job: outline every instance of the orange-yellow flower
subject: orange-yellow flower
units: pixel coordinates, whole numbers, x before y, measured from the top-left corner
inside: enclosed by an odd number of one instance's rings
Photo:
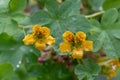
[[[110,79],[116,76],[116,71],[117,73],[118,68],[120,68],[120,63],[118,59],[117,59],[110,61],[108,64],[109,67],[112,67],[108,70],[108,74],[106,75],[108,75],[108,79]]]
[[[71,31],[67,31],[63,34],[63,38],[65,42],[70,43],[74,42],[74,35]]]
[[[70,49],[71,45],[67,43],[61,43],[60,46],[60,51],[63,52],[70,52]]]
[[[77,48],[73,49],[72,53],[72,57],[75,59],[81,59],[83,56],[83,50],[81,49],[75,49]]]
[[[93,42],[91,41],[86,40],[86,34],[84,32],[80,31],[75,34],[77,35],[75,35],[70,31],[65,31],[67,32],[63,33],[63,38],[64,42],[60,44],[60,51],[63,52],[68,52],[72,51],[72,57],[75,59],[80,59],[83,57],[83,53],[84,49],[86,51],[91,51],[93,48]]]
[[[82,43],[83,48],[82,46],[83,50],[87,51],[91,51],[93,48],[93,43],[94,42],[90,41],[87,40]]]
[[[27,45],[36,43],[35,44],[36,48],[40,50],[42,50],[46,48],[46,44],[51,45],[54,43],[55,43],[55,38],[54,38],[50,35],[50,31],[49,28],[45,27],[43,27],[40,25],[35,25],[35,27],[34,25],[32,29],[33,33],[31,34],[27,34],[23,40],[23,42]]]
[[[42,50],[46,48],[46,44],[44,43],[36,42],[35,45],[38,50]]]
[[[29,35],[26,35],[24,39],[23,38],[24,44],[29,45],[34,43],[35,41],[35,40],[32,34],[27,34]]]
[[[84,32],[80,31],[76,33],[75,38],[77,43],[84,42],[86,38],[86,34]]]

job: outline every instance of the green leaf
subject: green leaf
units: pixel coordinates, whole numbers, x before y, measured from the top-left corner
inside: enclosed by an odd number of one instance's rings
[[[32,48],[28,47],[23,45],[18,42],[18,43],[13,39],[14,38],[4,33],[3,33],[1,34],[0,35],[1,39],[0,37],[0,45],[1,43],[0,48],[0,63],[8,62],[8,63],[12,64],[12,65],[14,68],[15,70],[20,63],[24,54],[31,53],[31,49],[33,53],[33,51]]]
[[[8,7],[9,8],[8,4],[9,6],[9,1],[11,0],[0,0],[0,13],[8,12],[9,11]]]
[[[78,64],[75,68],[75,73],[77,76],[79,80],[83,80],[85,78],[89,79],[87,80],[92,80],[96,77],[94,76],[97,76],[101,69],[101,67],[97,64],[92,61],[92,60],[86,59],[88,60],[85,60],[84,59],[83,64]],[[81,78],[81,76],[82,76],[82,77]]]
[[[58,8],[59,10],[57,0],[47,0],[45,6],[50,14],[55,16],[56,15],[57,17],[58,13]]]
[[[101,9],[103,4],[105,0],[88,0],[88,2],[94,11],[95,10],[100,10]]]
[[[112,8],[116,8],[120,7],[119,3],[120,5],[120,0],[105,0],[105,1],[103,5],[103,9],[106,10]]]
[[[1,33],[3,34],[0,34],[0,42],[1,46],[0,44],[0,50],[4,50],[9,49],[13,46],[14,46],[14,44],[18,43],[10,36],[5,33]],[[7,46],[6,47],[6,45],[7,45]]]
[[[2,63],[4,64],[0,64],[0,80],[8,80],[8,79],[13,73],[13,69],[11,65],[7,63]]]
[[[81,0],[74,0],[76,1],[71,0],[67,0],[64,2],[63,3],[60,8],[59,11],[61,13],[58,13],[62,16],[61,17],[65,18],[65,17],[74,15],[78,13],[79,13],[80,6]]]
[[[27,4],[27,0],[11,0],[9,5],[11,5],[9,7],[11,12],[14,13],[12,12],[16,12],[23,11],[24,10]]]
[[[34,64],[30,66],[29,67],[28,71],[30,75],[30,76],[35,77],[36,77],[40,80],[44,80],[42,79],[47,80],[68,80],[72,79],[73,80],[73,78],[71,74],[70,73],[70,72],[64,65],[60,64],[53,63],[50,61],[46,62],[42,63],[44,64]]]
[[[31,18],[31,22],[34,24],[38,24],[38,23],[42,25],[48,24],[52,22],[52,19],[49,13],[45,11],[41,10],[42,11],[39,11],[33,14]]]
[[[101,24],[106,27],[110,27],[107,25],[111,25],[112,24],[117,20],[118,16],[118,11],[115,9],[111,9],[107,11],[102,17]]]
[[[117,23],[116,19],[117,21],[117,15],[115,14],[118,14],[115,9],[110,9],[112,10],[109,10],[103,15],[101,23],[102,23],[100,27],[100,25],[96,25],[96,23],[94,22],[90,22],[92,23],[94,27],[92,28],[91,35],[90,39],[94,41],[94,50],[95,52],[101,49],[102,48],[105,53],[110,58],[116,58],[120,57],[119,51],[120,53],[119,47],[118,49],[120,42],[120,35],[119,37],[120,29],[120,25],[119,27],[120,22],[118,21]],[[112,16],[112,20],[110,20],[110,18],[108,17]],[[113,13],[112,11],[116,12],[114,14],[113,16],[112,12]],[[103,22],[104,21],[106,22]]]
[[[27,19],[29,18],[28,15],[27,15],[23,13],[17,13],[15,14],[11,14],[11,18],[16,21],[17,21],[17,23],[21,24],[26,23]]]
[[[16,33],[18,28],[18,26],[17,22],[11,19],[10,16],[6,15],[1,15],[0,18],[0,33],[6,32],[7,33],[10,35],[12,35]]]

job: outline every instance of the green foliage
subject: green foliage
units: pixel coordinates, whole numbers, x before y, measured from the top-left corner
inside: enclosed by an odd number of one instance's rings
[[[94,80],[95,76],[97,76],[101,69],[101,67],[97,64],[96,64],[91,60],[87,59],[89,60],[85,60],[84,59],[83,64],[78,64],[75,69],[75,73],[78,77],[79,80],[87,79],[88,80]]]
[[[94,11],[95,10],[100,10],[101,9],[103,4],[105,0],[88,0],[88,2]]]
[[[2,63],[4,64],[0,64],[0,80],[7,80],[11,75],[12,73],[13,75],[13,69],[11,65],[7,63]]]
[[[27,0],[10,0],[10,6],[9,4],[10,12],[17,12],[22,11],[26,8]]]
[[[68,80],[72,79],[70,80],[74,79],[72,77],[72,75],[70,75],[70,71],[66,68],[65,69],[64,65],[52,63],[50,62],[46,62],[43,64],[36,64],[29,66],[28,71],[30,75],[30,76],[35,77],[36,77],[40,80],[44,79],[47,80],[63,80],[70,79]]]
[[[103,9],[106,10],[112,8],[119,8],[120,7],[119,3],[120,5],[120,0],[105,0],[104,4],[103,5]]]
[[[8,6],[10,0],[0,0],[0,13],[5,13],[3,12],[9,11]]]
[[[0,56],[1,60],[0,58],[0,63],[7,62],[12,64],[14,68],[17,68],[17,66],[22,59],[22,57],[24,54],[31,53],[30,49],[33,50],[29,47],[25,46],[24,45],[17,42],[13,39],[14,38],[4,33],[3,33],[1,34],[0,35],[1,39],[0,40],[0,45],[1,43],[0,48]]]
[[[18,24],[20,19],[18,19],[21,14],[23,17],[21,17],[22,19],[23,20],[25,16],[19,11],[22,11],[24,9],[26,4],[24,4],[26,0],[21,1],[21,0],[20,1],[22,2],[18,2],[18,0],[16,3],[16,0],[1,0],[0,10],[1,8],[0,13],[0,25],[1,25],[0,29],[0,33],[5,32],[9,34],[10,35],[12,35],[16,33],[18,29]],[[22,6],[17,6],[20,5]],[[2,11],[3,10],[5,11]]]
[[[116,24],[119,24],[119,21],[117,21],[118,17],[118,11],[115,9],[111,9],[109,10],[103,15],[101,20],[101,24],[95,20],[91,20],[91,22],[93,25],[93,29],[91,29],[91,33],[92,37],[91,37],[94,41],[94,51],[97,51],[101,49],[99,48],[103,48],[104,52],[106,53],[108,57],[112,58],[116,58],[120,57],[118,46],[119,47],[118,43],[119,45],[120,43],[119,44],[119,39],[118,35],[120,31],[119,30],[120,27]]]

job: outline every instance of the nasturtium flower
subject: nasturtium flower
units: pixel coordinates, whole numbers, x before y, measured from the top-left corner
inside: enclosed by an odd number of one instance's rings
[[[60,44],[60,51],[65,53],[72,52],[72,55],[71,53],[72,58],[77,59],[81,59],[83,56],[83,51],[92,51],[93,47],[93,42],[88,40],[86,40],[86,34],[84,32],[80,31],[78,32],[74,35],[75,34],[70,31],[65,31],[67,32],[63,33],[63,38],[64,42]]]
[[[41,25],[35,25],[34,27],[33,25],[32,32],[31,34],[27,34],[23,40],[24,44],[28,45],[33,44],[35,44],[36,48],[40,50],[41,50],[45,49],[47,45],[53,45],[51,44],[55,43],[55,38],[53,38],[50,34],[50,29],[46,27],[42,27]]]

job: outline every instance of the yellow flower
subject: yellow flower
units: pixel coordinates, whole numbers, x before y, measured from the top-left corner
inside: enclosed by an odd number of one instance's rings
[[[82,43],[82,48],[86,51],[91,51],[93,48],[93,43],[94,42],[90,41],[87,40]]]
[[[46,27],[42,27],[40,31],[42,36],[45,36],[47,38],[49,35],[50,37],[50,30]]]
[[[84,32],[80,31],[76,33],[75,38],[77,43],[84,42],[86,38],[86,34]]]
[[[83,57],[83,53],[84,49],[86,51],[91,51],[93,48],[93,42],[88,40],[86,40],[86,34],[85,33],[81,31],[77,32],[75,36],[74,35],[71,31],[65,31],[67,32],[63,33],[63,38],[64,42],[60,44],[60,51],[63,52],[68,52],[72,51],[72,57],[75,59],[80,59]]]
[[[118,71],[115,70],[109,70],[108,73],[108,80],[110,80],[112,78],[116,76],[116,72]]]
[[[53,45],[51,44],[55,43],[55,38],[52,37],[52,36],[48,36],[50,37],[47,37],[46,42],[48,45]]]
[[[50,36],[50,30],[46,27],[42,27],[39,25],[35,25],[32,30],[33,30],[34,37],[35,35],[37,39],[41,38],[42,39],[46,38]]]
[[[70,52],[70,49],[71,45],[67,43],[61,43],[60,46],[60,51],[63,52]]]
[[[74,35],[71,31],[67,31],[63,34],[63,38],[65,42],[70,43],[74,42]]]
[[[36,42],[35,45],[38,50],[42,50],[46,48],[46,44],[44,43]]]
[[[75,49],[77,48],[73,49],[72,53],[72,57],[75,59],[81,59],[83,56],[83,50],[81,49]]]
[[[116,76],[117,69],[120,68],[120,63],[118,59],[117,59],[110,61],[108,64],[109,67],[111,67],[110,70],[109,69],[107,76],[108,74],[108,79],[110,79]]]
[[[35,40],[32,34],[28,34],[28,36],[27,34],[23,40],[24,44],[29,45],[34,43],[35,41]]]
[[[24,39],[23,40],[26,45],[32,44],[35,43],[36,48],[40,50],[42,50],[46,48],[46,44],[51,45],[54,43],[55,43],[55,38],[53,38],[50,34],[50,29],[46,27],[42,27],[41,25],[35,25],[35,27],[34,25],[32,29],[33,33],[31,34],[26,35]]]
[[[39,32],[39,31],[42,27],[43,26],[36,24],[38,25],[33,26],[32,30],[34,34],[35,33]]]

